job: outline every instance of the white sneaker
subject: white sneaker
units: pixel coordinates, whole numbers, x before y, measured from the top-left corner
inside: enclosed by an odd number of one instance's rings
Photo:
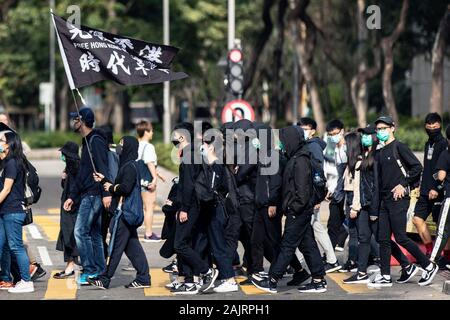
[[[26,281],[20,280],[15,286],[15,287],[8,290],[9,293],[29,293],[34,292],[34,285],[32,281]]]
[[[180,282],[179,282],[176,280],[170,283],[165,285],[166,288],[171,289],[177,289],[182,285],[184,284]]]
[[[237,283],[231,283],[227,281],[223,281],[219,286],[213,289],[214,292],[219,293],[235,292],[238,291],[238,287]]]

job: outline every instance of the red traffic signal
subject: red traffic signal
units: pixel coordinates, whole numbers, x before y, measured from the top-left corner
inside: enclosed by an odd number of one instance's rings
[[[243,58],[243,54],[241,50],[237,49],[232,49],[231,51],[230,49],[228,56],[229,60],[235,63],[241,62]]]

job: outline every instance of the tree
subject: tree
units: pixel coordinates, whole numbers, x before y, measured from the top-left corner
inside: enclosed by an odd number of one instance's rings
[[[438,31],[436,35],[435,40],[432,51],[432,62],[431,66],[432,76],[431,90],[430,103],[430,112],[437,112],[442,115],[443,111],[443,68],[445,49],[449,38],[450,18],[450,4],[440,22]]]
[[[403,0],[399,19],[397,24],[392,34],[386,37],[382,38],[381,43],[381,47],[383,52],[384,58],[384,65],[382,78],[383,88],[383,96],[387,110],[392,117],[395,123],[398,124],[399,123],[399,119],[394,97],[392,87],[392,83],[391,79],[394,66],[393,48],[396,42],[405,29],[406,23],[407,13],[409,5],[409,0]]]

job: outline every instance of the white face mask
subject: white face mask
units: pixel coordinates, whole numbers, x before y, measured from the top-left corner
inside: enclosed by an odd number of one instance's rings
[[[309,139],[310,131],[311,130],[305,130],[304,128],[304,139],[307,140]]]

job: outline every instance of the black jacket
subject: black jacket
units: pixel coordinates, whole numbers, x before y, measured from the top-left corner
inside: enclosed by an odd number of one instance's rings
[[[261,208],[271,206],[276,206],[280,205],[281,199],[282,177],[282,161],[279,152],[275,150],[272,135],[271,127],[266,124],[258,123],[254,125],[257,130],[258,139],[260,140],[261,146],[258,152],[258,167],[255,191],[255,204],[257,208]],[[266,136],[262,135],[262,130],[266,131]],[[269,175],[268,172],[275,172]]]
[[[181,155],[181,162],[179,166],[179,180],[177,197],[177,201],[180,205],[180,211],[188,212],[193,207],[197,205],[197,198],[195,192],[195,182],[199,174],[201,169],[201,164],[194,164],[194,149],[193,144],[189,144],[182,150]]]
[[[432,190],[438,191],[439,182],[433,178],[433,174],[437,173],[436,168],[436,164],[439,157],[442,152],[447,149],[447,141],[440,133],[437,137],[432,140],[430,139],[426,142],[424,150],[424,167],[421,181],[420,190],[420,194],[428,196],[429,191]],[[428,160],[427,154],[430,146],[433,146],[432,160]]]
[[[133,190],[137,182],[137,174],[138,176],[136,161],[138,157],[138,150],[139,144],[138,140],[134,137],[126,136],[122,138],[124,141],[122,150],[122,154],[120,155],[119,170],[116,178],[113,184],[109,189],[109,191],[113,197],[112,209],[115,209],[121,197],[125,197],[129,195]]]
[[[240,155],[245,155],[245,162],[238,164],[239,168],[235,176],[239,194],[239,200],[240,204],[245,204],[254,203],[255,199],[255,190],[258,171],[258,164],[250,162],[250,159],[256,159],[257,151],[250,141],[256,137],[256,131],[251,132],[255,129],[253,125],[249,120],[244,119],[234,123],[234,129],[236,130],[241,129],[247,135],[244,142],[238,141],[239,144],[236,144],[236,149],[235,156]]]
[[[79,170],[79,166],[80,158],[76,159],[72,158],[65,154],[66,160],[66,169],[65,167],[66,179],[61,179],[61,186],[63,190],[61,197],[62,204],[69,198],[70,190],[77,188],[74,184],[78,183],[77,177]],[[79,207],[80,203],[80,196],[76,195],[73,199],[72,197],[73,203],[70,213],[74,213],[78,212]]]
[[[368,211],[370,216],[379,216],[379,185],[378,166],[376,161],[371,168],[361,169],[360,178],[360,199],[361,207]]]
[[[93,195],[100,195],[104,197],[110,196],[109,192],[104,191],[99,184],[94,181],[93,176],[93,170],[86,144],[86,139],[82,138],[82,152],[79,172],[77,176],[77,183],[71,184],[70,197],[72,200],[78,196]],[[108,148],[107,141],[103,131],[95,129],[86,137],[89,142],[92,155],[93,161],[98,172],[106,176],[108,171],[108,155],[107,157]],[[90,138],[95,135],[97,136],[92,139]]]
[[[283,176],[282,198],[282,208],[285,213],[301,214],[306,211],[312,211],[312,205],[310,201],[312,197],[313,190],[311,174],[311,166],[310,159],[311,155],[306,146],[303,134],[303,130],[297,126],[291,126],[281,130],[280,135],[280,139],[283,143],[285,147],[288,160]]]

